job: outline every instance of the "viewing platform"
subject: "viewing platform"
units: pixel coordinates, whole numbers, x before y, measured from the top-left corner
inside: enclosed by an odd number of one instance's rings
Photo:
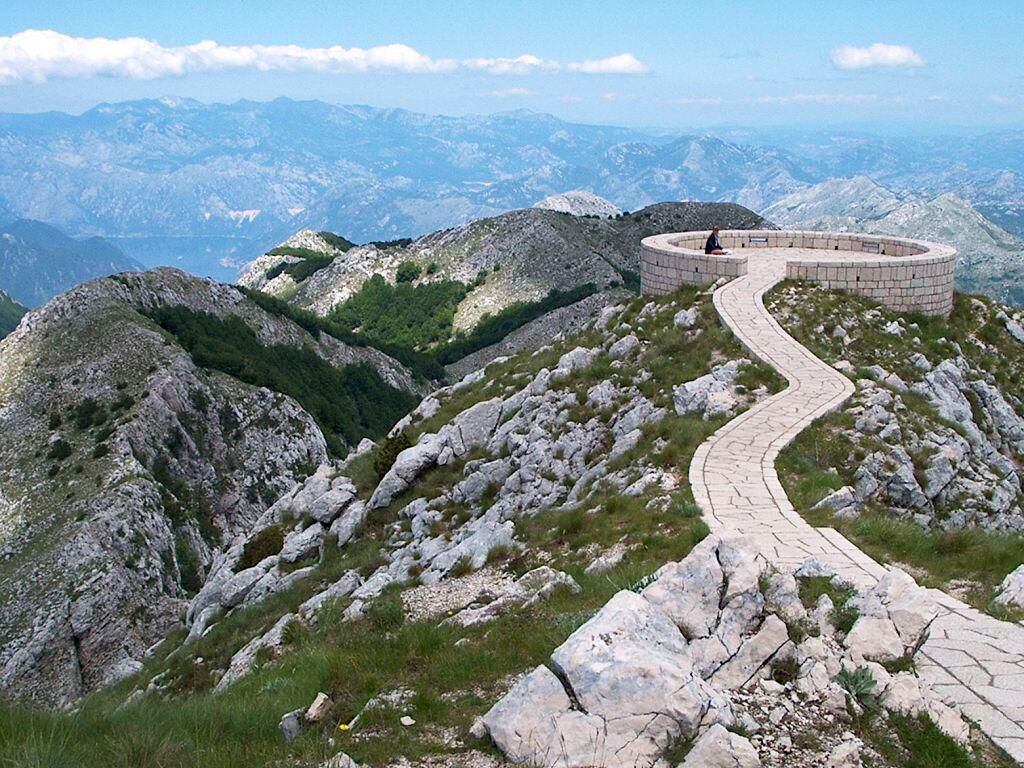
[[[952,310],[956,251],[951,246],[919,240],[851,233],[774,230],[721,230],[719,236],[722,247],[733,252],[726,255],[706,255],[703,247],[711,231],[660,234],[642,240],[640,273],[642,294],[665,295],[685,284],[708,284],[724,277],[730,279],[747,275],[753,261],[785,262],[785,278],[815,282],[827,288],[866,296],[893,310],[945,316]]]

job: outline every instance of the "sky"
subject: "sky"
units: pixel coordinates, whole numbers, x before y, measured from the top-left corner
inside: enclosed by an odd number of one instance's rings
[[[193,1],[5,0],[0,8],[0,112],[81,111],[103,102],[171,95],[221,102],[282,96],[446,114],[489,113],[526,108],[575,121],[672,129],[679,127],[883,124],[983,127],[1024,125],[1024,1],[779,0],[775,2],[524,1],[373,2]]]

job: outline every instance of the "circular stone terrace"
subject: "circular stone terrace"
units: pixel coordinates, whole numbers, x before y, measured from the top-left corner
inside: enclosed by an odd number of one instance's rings
[[[774,230],[729,230],[718,232],[722,247],[733,252],[726,255],[705,255],[704,244],[711,231],[660,234],[642,240],[641,267],[641,293],[656,295],[668,294],[686,284],[704,284],[754,273],[815,282],[829,289],[845,291],[869,297],[895,311],[918,312],[930,315],[948,315],[953,305],[955,249],[950,246],[919,240],[851,233]]]

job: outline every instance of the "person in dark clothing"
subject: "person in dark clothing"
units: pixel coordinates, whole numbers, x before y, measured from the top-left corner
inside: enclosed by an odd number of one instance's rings
[[[722,248],[718,235],[719,231],[719,227],[714,227],[705,244],[705,254],[712,255],[724,255],[729,252]]]

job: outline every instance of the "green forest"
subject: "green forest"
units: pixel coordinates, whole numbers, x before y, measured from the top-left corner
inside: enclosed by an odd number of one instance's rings
[[[415,284],[408,280],[402,280],[390,285],[380,274],[375,274],[363,283],[360,289],[329,315],[330,320],[373,341],[394,344],[424,350],[449,339],[452,333],[455,310],[468,293],[469,287],[461,282],[446,280]]]
[[[238,317],[219,318],[208,313],[197,313],[180,306],[155,310],[150,316],[185,348],[198,366],[223,372],[249,384],[265,387],[292,397],[315,418],[325,436],[331,453],[339,456],[345,453],[344,444],[354,445],[363,437],[378,438],[415,405],[417,399],[413,395],[389,386],[372,367],[364,364],[334,367],[311,350],[281,345],[263,346],[249,327]]]

